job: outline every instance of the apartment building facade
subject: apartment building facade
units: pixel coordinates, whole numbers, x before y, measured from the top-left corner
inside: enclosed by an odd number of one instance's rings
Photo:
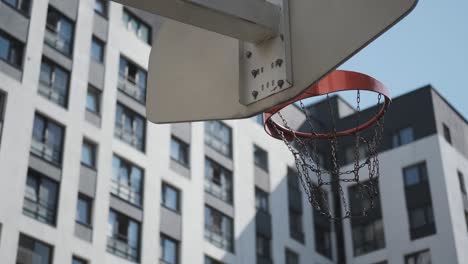
[[[366,222],[344,221],[341,226],[328,221],[311,209],[298,184],[292,157],[283,143],[266,136],[259,118],[235,121],[202,122],[155,126],[145,120],[145,103],[148,60],[153,38],[162,22],[157,16],[102,0],[0,0],[0,179],[5,184],[0,184],[0,258],[3,263],[163,263],[167,264],[184,263],[288,263],[410,263],[415,259],[431,259],[435,263],[464,263],[468,257],[462,249],[467,246],[466,217],[468,209],[463,181],[468,173],[467,122],[431,88],[422,89],[395,100],[387,118],[387,132],[381,157],[380,212]],[[352,109],[340,100],[335,104],[340,113],[353,113]],[[353,117],[342,115],[339,122],[348,122]],[[342,167],[350,166],[344,153]],[[404,109],[413,109],[409,115]]]

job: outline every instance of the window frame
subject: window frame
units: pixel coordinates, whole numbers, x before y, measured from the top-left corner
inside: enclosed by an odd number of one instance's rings
[[[50,161],[34,153],[30,150],[30,153],[35,156],[57,167],[61,167],[62,166],[63,158],[63,154],[65,146],[64,144],[65,142],[66,131],[64,126],[56,121],[41,113],[37,112],[35,112],[33,123],[32,140],[36,140],[34,136],[34,133],[36,118],[42,119],[42,121],[44,124],[44,128],[41,132],[41,137],[42,137],[39,143],[47,145],[49,141],[47,136],[48,132],[47,133],[48,129],[50,123],[54,125],[60,129],[61,133],[61,138],[59,146],[60,146],[60,151],[58,157],[58,161]]]
[[[31,248],[25,247],[23,247],[22,242],[23,241],[23,243],[28,244],[32,242],[34,248],[35,246],[36,248],[36,244],[38,244],[48,249],[48,260],[47,264],[51,264],[53,263],[54,253],[54,246],[50,244],[21,232],[20,231],[17,247],[17,255],[18,257],[18,250],[21,249],[25,250],[32,253],[35,253],[35,250]],[[24,241],[25,240],[30,240],[28,241]],[[17,261],[17,257],[16,256],[16,259]]]
[[[270,212],[270,208],[269,193],[257,187],[255,187],[255,206],[256,210],[269,214]],[[261,202],[262,200],[266,200],[266,207],[265,209],[263,205],[262,207],[263,202]],[[259,199],[260,197],[260,201]],[[260,203],[260,207],[259,205]]]
[[[66,52],[54,47],[45,41],[45,36],[44,39],[44,44],[55,50],[68,58],[72,58],[74,51],[74,45],[76,29],[76,23],[62,12],[56,8],[49,4],[46,15],[46,30],[54,34],[58,37],[65,42],[69,42],[68,45],[69,53]],[[60,23],[62,20],[67,23],[68,23],[71,29],[71,34],[70,39],[66,39],[62,37],[58,29],[61,26],[57,25],[53,25],[49,24],[49,13],[53,12],[60,17],[57,22]]]
[[[187,168],[190,168],[190,144],[173,135],[171,136],[170,147],[170,156],[171,160],[172,160],[183,166]],[[182,161],[180,157],[174,157],[175,154],[172,152],[173,148],[173,143],[176,144],[177,149],[179,154],[182,154]]]
[[[411,143],[415,141],[414,129],[412,126],[408,126],[399,129],[393,133],[392,138],[392,147],[394,148],[406,145]],[[407,131],[411,131],[411,139],[407,142],[403,142],[403,133]]]
[[[10,34],[0,29],[0,38],[4,39],[8,42],[7,57],[8,58],[4,58],[0,57],[0,61],[1,60],[7,64],[21,71],[23,70],[25,50],[25,44]],[[12,61],[12,56],[13,50],[15,50],[20,53],[16,54],[18,57],[16,62]]]
[[[461,192],[464,197],[467,197],[467,191],[465,181],[464,174],[459,170],[457,170],[457,174],[459,182],[460,190]],[[0,110],[1,112],[1,108]]]
[[[86,99],[85,110],[90,113],[94,114],[98,116],[101,116],[101,99],[102,91],[101,91],[90,84],[89,83],[87,90]],[[88,108],[88,103],[87,99],[89,94],[91,94],[95,96],[96,100],[96,111],[91,110],[93,109]]]
[[[161,248],[160,259],[161,263],[168,264],[178,264],[180,260],[180,255],[179,257],[180,251],[180,242],[177,240],[169,236],[162,233],[160,235],[160,244]],[[174,263],[168,262],[165,258],[165,252],[164,247],[165,243],[163,242],[168,242],[173,243],[175,250],[174,254],[175,258],[175,262]]]
[[[285,251],[285,264],[299,264],[300,262],[300,255],[296,252],[288,248],[286,248]],[[289,263],[289,257],[292,257],[296,259],[295,263]]]
[[[256,233],[256,256],[264,259],[271,260],[272,258],[272,251],[271,238],[268,237],[260,233]],[[263,241],[260,247],[259,246],[259,241]],[[259,249],[262,249],[260,253],[259,250]],[[263,251],[267,250],[266,251],[266,252]]]
[[[204,191],[209,194],[227,203],[232,205],[234,202],[234,191],[233,172],[207,156],[205,156],[205,161],[204,184]],[[222,193],[218,195],[211,189],[213,189],[212,185],[216,185],[221,189]],[[212,175],[208,174],[209,170],[213,171]],[[211,164],[211,169],[209,169],[209,164]],[[224,186],[223,182],[227,183]],[[215,173],[218,171],[220,173]],[[224,180],[222,179],[224,175]],[[219,178],[219,183],[218,180],[218,176]]]
[[[416,259],[417,261],[417,257],[425,253],[429,254],[430,259],[432,260],[432,255],[431,257],[430,250],[428,249],[425,249],[404,255],[404,263],[407,264],[408,264],[409,259],[416,257]]]
[[[124,140],[122,135],[117,135],[117,129],[114,129],[114,137],[127,144],[131,146],[135,149],[141,152],[145,153],[146,149],[147,123],[146,119],[138,113],[129,107],[119,102],[117,102],[115,123],[114,126],[119,129],[121,134],[125,133],[131,135],[129,136],[134,137],[139,141],[141,141],[141,149],[138,145],[138,142],[135,143]],[[141,138],[137,137],[139,133],[136,128],[140,119],[142,125]],[[128,119],[132,127],[131,131],[126,131],[125,126],[125,121]],[[121,110],[122,116],[117,116],[119,112],[119,107]]]
[[[106,19],[108,19],[108,14],[109,2],[105,0],[95,0],[94,8],[93,9],[95,13]],[[103,7],[103,11],[101,13],[100,11],[96,9],[96,5],[98,1],[101,2]]]
[[[70,90],[71,76],[71,72],[60,65],[56,62],[49,58],[44,55],[41,60],[40,70],[39,85],[42,85],[49,89],[50,89],[58,93],[63,90],[64,93],[59,95],[63,96],[63,103],[59,100],[57,101],[50,98],[43,94],[39,88],[37,93],[42,96],[48,100],[58,105],[67,109],[68,107]],[[56,74],[57,76],[57,70],[65,74],[67,81],[63,89],[57,89]],[[50,72],[48,77],[47,84],[42,78],[42,69],[43,65],[49,68]]]
[[[269,172],[269,156],[267,151],[261,147],[256,144],[254,144],[254,165],[259,168],[265,171],[265,172]],[[260,154],[260,156],[259,156],[256,154]]]
[[[178,214],[181,214],[181,193],[180,189],[168,183],[163,181],[162,183],[161,190],[161,206],[163,206],[165,208]],[[166,188],[173,190],[176,194],[176,208],[172,208],[166,204],[166,199],[165,192]]]
[[[82,152],[81,154],[83,155],[84,148],[85,146],[89,146],[91,151],[90,153],[91,155],[91,163],[93,164],[86,164],[83,160],[83,158],[82,157],[80,161],[81,165],[94,170],[97,170],[98,154],[98,144],[86,138],[83,138],[82,145]]]
[[[217,120],[213,120],[211,121],[206,121],[204,127],[205,132],[204,137],[205,146],[209,146],[213,150],[225,157],[232,159],[233,157],[233,128],[221,121]],[[227,148],[228,153],[223,153],[223,151],[218,148],[214,146],[212,142],[213,140],[218,142]],[[225,142],[220,134],[224,133],[228,133],[229,142]],[[217,124],[219,126],[216,130],[216,132],[212,131],[211,127],[216,125],[213,124]]]
[[[91,39],[91,43],[90,56],[92,60],[100,64],[104,64],[105,56],[105,51],[106,43],[102,40],[97,37],[98,36],[93,35]],[[99,48],[101,52],[99,55],[99,58],[96,58],[94,52],[94,45],[97,45]]]
[[[112,186],[110,192],[111,195],[138,208],[143,208],[144,204],[144,194],[145,174],[145,170],[141,167],[134,163],[114,153],[112,161],[113,162],[112,167],[111,185],[116,184],[118,189],[117,193],[114,193]],[[131,201],[131,199],[126,199],[120,196],[120,188],[126,188],[131,190],[134,194],[138,196],[139,204]],[[132,170],[134,169],[140,171],[141,180],[139,184],[140,187],[137,193],[134,191],[132,186]],[[124,186],[121,182],[121,176],[120,171],[122,170],[122,166],[127,169],[128,175],[126,176],[128,181],[128,185]],[[114,161],[115,159],[119,160],[119,165],[118,172],[114,172]],[[114,174],[116,174],[117,179],[114,179]]]
[[[138,39],[147,44],[150,46],[152,45],[152,27],[142,19],[136,15],[127,8],[123,8],[122,17],[122,22],[127,30],[133,33]],[[142,26],[146,27],[148,31],[148,39],[146,40],[142,39],[142,38],[143,37],[139,36],[139,32]],[[137,26],[137,32],[134,32],[134,31],[130,29],[129,23],[132,19],[136,22]],[[125,16],[126,16],[130,19],[127,21],[125,21]]]
[[[93,216],[93,198],[87,196],[87,195],[80,193],[78,193],[77,202],[77,210],[75,220],[76,223],[87,227],[92,228],[93,224],[93,220],[92,222]],[[80,200],[85,202],[86,206],[86,211],[87,217],[86,222],[81,222],[83,221],[79,220],[79,209],[78,211],[79,205],[78,207]]]
[[[453,139],[451,133],[450,127],[445,123],[442,123],[443,130],[443,134],[444,138],[448,144],[449,143],[451,146],[453,143]]]
[[[136,251],[135,259],[128,258],[134,256],[127,252],[125,252],[126,256],[120,256],[115,254],[116,248],[110,249],[109,242],[108,240],[106,247],[108,252],[115,255],[134,262],[139,262],[141,258],[142,238],[142,223],[139,221],[125,214],[111,208],[110,207],[108,218],[108,225],[111,225],[111,230],[107,234],[108,239],[116,240],[126,244],[129,248]],[[136,249],[131,246],[129,238],[130,238],[128,229],[132,222],[137,225],[138,229],[137,238],[138,236]],[[122,230],[122,225],[126,226],[127,234],[122,234],[118,232]],[[115,215],[115,222],[110,223],[111,215]],[[120,220],[124,219],[126,221],[123,223],[119,223],[119,218]],[[116,228],[116,232],[114,232],[114,227]]]
[[[27,18],[31,17],[30,16],[32,4],[32,1],[30,0],[18,0],[16,4],[16,6],[11,5],[10,3],[5,0],[0,0],[2,2],[9,7],[13,9],[17,12],[21,14]],[[26,11],[22,10],[20,5],[24,3],[24,1],[28,1],[28,10]]]
[[[235,249],[235,224],[233,218],[214,208],[206,204],[205,203],[204,210],[204,236],[205,240],[217,247],[223,249],[232,253],[234,253]],[[222,237],[225,241],[226,245],[222,245],[216,244],[213,238],[212,239],[213,234]],[[223,229],[224,221],[227,221],[227,225],[229,225],[229,229],[227,233]],[[219,227],[213,223],[218,221],[219,219]],[[212,217],[209,220],[208,217]],[[210,227],[210,221],[212,225]],[[213,230],[217,228],[219,230]]]

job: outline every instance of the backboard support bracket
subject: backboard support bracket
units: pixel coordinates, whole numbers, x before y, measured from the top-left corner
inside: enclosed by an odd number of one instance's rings
[[[239,47],[239,102],[244,105],[249,105],[262,100],[265,98],[289,88],[293,85],[292,67],[291,46],[289,15],[288,0],[271,0],[271,3],[280,7],[281,12],[280,17],[279,34],[271,38],[258,43],[245,42],[241,41]]]

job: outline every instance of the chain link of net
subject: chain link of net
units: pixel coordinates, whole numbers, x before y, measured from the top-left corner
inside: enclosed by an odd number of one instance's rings
[[[353,132],[354,140],[354,164],[351,170],[342,171],[338,160],[339,150],[336,122],[334,113],[329,96],[327,94],[328,105],[331,118],[333,136],[329,139],[303,138],[297,136],[291,128],[283,115],[279,111],[277,114],[286,129],[293,135],[293,139],[288,139],[283,131],[274,125],[273,127],[276,131],[293,155],[298,173],[297,174],[298,179],[309,202],[316,211],[330,219],[335,221],[348,218],[359,217],[366,217],[375,206],[375,200],[378,194],[378,179],[380,176],[378,152],[382,142],[384,125],[384,115],[378,119],[374,125],[367,129],[369,135],[365,138],[359,131]],[[369,200],[369,205],[367,208],[363,207],[361,212],[353,214],[345,196],[342,184],[351,184],[356,185],[359,191],[358,195],[363,200]],[[344,215],[337,218],[337,214],[332,212],[327,194],[323,187],[328,186],[338,194],[343,207]],[[324,168],[324,164],[320,164],[319,153],[319,143],[323,145],[329,144],[331,157],[330,167]],[[310,133],[316,133],[317,129],[307,108],[300,100],[299,105],[306,118],[305,123],[306,123]],[[360,123],[361,108],[360,107],[361,95],[358,89],[356,101],[357,105],[356,110],[356,128]],[[367,167],[368,179],[364,185],[362,182],[359,172]],[[360,155],[360,146],[365,146],[365,156],[363,160]],[[382,95],[379,93],[377,105],[382,103]],[[325,179],[327,175],[329,179]]]

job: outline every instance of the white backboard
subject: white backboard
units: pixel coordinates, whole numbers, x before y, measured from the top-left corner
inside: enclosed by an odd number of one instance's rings
[[[241,62],[245,52],[244,43],[237,39],[169,19],[164,22],[158,34],[154,38],[149,64],[147,106],[147,117],[151,122],[164,123],[219,119],[232,119],[249,117],[295,97],[333,70],[405,16],[415,7],[417,0],[289,0],[289,22],[292,86],[258,101],[249,104],[241,103],[240,92],[243,88],[240,76]],[[158,14],[152,3],[161,0],[117,0]],[[271,67],[266,63],[265,68]]]

